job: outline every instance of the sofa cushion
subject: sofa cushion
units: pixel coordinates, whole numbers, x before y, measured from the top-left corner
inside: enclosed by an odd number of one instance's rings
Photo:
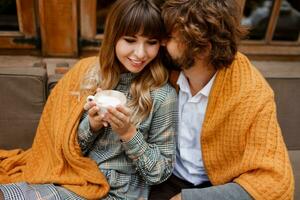
[[[47,81],[47,76],[46,69],[37,67],[0,67],[0,89],[1,93],[0,100],[0,149],[12,149],[19,148],[26,149],[31,146],[43,107],[46,101],[46,97],[47,91],[46,87]]]
[[[47,96],[49,96],[52,90],[60,79],[65,75],[63,74],[52,74],[54,75],[50,75],[48,76],[47,89]]]

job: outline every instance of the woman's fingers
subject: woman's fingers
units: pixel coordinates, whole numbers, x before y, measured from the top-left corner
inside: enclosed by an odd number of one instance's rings
[[[122,127],[124,123],[124,119],[125,121],[124,117],[117,116],[119,115],[123,115],[122,113],[118,113],[116,114],[109,114],[108,117],[108,121],[111,125],[112,127],[113,125],[112,126],[113,123],[115,127]]]
[[[116,123],[115,122],[115,121],[109,119],[108,122],[113,130],[115,129],[119,129],[118,128],[120,125]]]
[[[129,118],[128,114],[125,110],[124,112],[124,109],[120,109],[111,107],[107,109],[109,110],[108,111],[109,117],[113,119],[114,120],[118,120],[122,122],[127,122]]]
[[[92,117],[96,116],[97,114],[98,116],[99,108],[96,106],[91,107],[88,111],[88,115]]]
[[[124,115],[129,117],[131,113],[130,114],[130,109],[127,107],[120,105],[116,107],[116,110],[124,114]]]
[[[101,92],[103,90],[101,88],[97,88],[96,91],[97,92]]]
[[[85,103],[83,107],[84,109],[84,110],[88,111],[90,109],[97,104],[93,101],[89,101]]]
[[[104,127],[108,127],[108,122],[104,121],[102,123]]]

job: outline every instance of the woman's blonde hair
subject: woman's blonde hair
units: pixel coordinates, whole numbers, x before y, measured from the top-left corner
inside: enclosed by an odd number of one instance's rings
[[[85,80],[90,80],[84,83],[91,85],[87,88],[94,88],[99,87],[102,89],[114,89],[119,82],[121,65],[115,54],[115,47],[118,40],[124,35],[133,36],[137,34],[141,34],[145,37],[154,38],[160,41],[166,38],[166,33],[160,13],[159,5],[152,0],[118,0],[113,5],[108,14],[105,27],[104,38],[100,49],[99,58],[99,66],[95,65],[91,69],[86,75]],[[168,73],[161,61],[163,55],[161,47],[158,54],[134,79],[131,85],[130,90],[131,99],[129,100],[128,105],[132,112],[132,121],[136,124],[138,124],[148,116],[152,107],[152,100],[150,94],[150,92],[166,83],[168,79]]]

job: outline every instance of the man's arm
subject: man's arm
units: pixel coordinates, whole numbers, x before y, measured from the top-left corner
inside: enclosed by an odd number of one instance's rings
[[[181,194],[175,196],[170,200],[221,200],[219,199],[226,200],[251,200],[253,199],[239,184],[235,183],[227,183],[227,184],[198,189],[183,189]]]

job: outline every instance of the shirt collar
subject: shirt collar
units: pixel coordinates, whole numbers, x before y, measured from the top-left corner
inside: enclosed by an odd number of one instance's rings
[[[177,84],[179,87],[181,91],[188,93],[190,92],[188,80],[186,78],[183,72],[181,71],[178,78],[177,83]]]
[[[183,72],[181,71],[177,81],[177,85],[179,85],[181,91],[186,92],[186,93],[190,94],[190,89],[188,81]],[[214,80],[216,76],[217,72],[216,72],[212,78],[209,81],[195,96],[199,96],[197,95],[201,94],[205,96],[208,97],[212,87]]]
[[[202,88],[199,92],[203,94],[204,96],[208,97],[210,93],[213,83],[217,73],[216,72],[207,84],[206,84],[204,88]]]
[[[130,73],[121,73],[120,76],[119,84],[124,85],[130,85],[135,77],[139,74],[135,73],[132,73],[128,72]]]

